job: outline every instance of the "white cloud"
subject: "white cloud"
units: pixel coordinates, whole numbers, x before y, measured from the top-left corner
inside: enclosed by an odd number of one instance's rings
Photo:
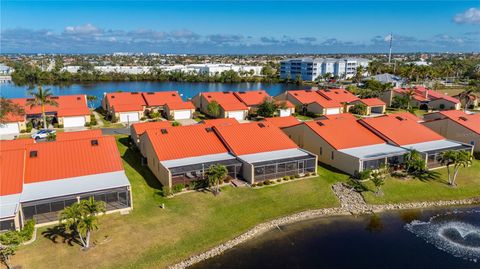
[[[79,26],[69,26],[65,27],[64,32],[64,33],[69,34],[91,35],[97,35],[102,33],[103,31],[95,26],[89,23],[87,23],[87,24]]]
[[[454,16],[453,21],[457,23],[464,24],[480,24],[480,9],[476,8],[471,8],[462,13],[460,13]]]

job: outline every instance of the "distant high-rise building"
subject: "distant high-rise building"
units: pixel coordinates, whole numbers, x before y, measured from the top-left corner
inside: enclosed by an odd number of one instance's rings
[[[299,77],[305,81],[314,81],[315,79],[328,73],[332,76],[350,78],[355,75],[358,66],[362,66],[367,67],[370,61],[371,60],[360,58],[343,58],[339,59],[329,58],[297,58],[293,59],[289,59],[281,61],[280,78],[283,79],[290,79],[294,80]]]

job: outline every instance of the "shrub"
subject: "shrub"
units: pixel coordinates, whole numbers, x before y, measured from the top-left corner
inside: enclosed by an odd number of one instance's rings
[[[289,177],[288,176],[284,176],[282,179],[285,181],[288,181],[289,179]]]
[[[32,122],[28,122],[26,125],[26,132],[30,133],[33,128],[33,126]]]
[[[173,123],[172,121],[172,126],[177,127],[175,126],[180,126],[181,124],[179,122],[175,121]]]
[[[160,113],[158,112],[153,112],[149,114],[148,114],[150,118],[159,118],[160,117]]]
[[[84,125],[85,127],[89,127],[90,125],[89,121],[88,123],[87,121]]]
[[[182,191],[185,187],[185,185],[183,184],[178,184],[174,186],[173,185],[172,191],[173,193],[177,193]]]
[[[26,133],[26,130],[21,130],[20,133]]]
[[[58,123],[54,123],[53,126],[54,128],[58,128],[59,123],[58,125]]]
[[[34,231],[35,231],[35,221],[33,220],[27,220],[21,231],[9,231],[0,235],[0,243],[5,244],[9,244],[13,243],[18,244],[32,239]]]
[[[299,174],[295,174],[294,178],[300,178],[300,175]]]
[[[474,152],[473,155],[475,159],[480,160],[480,152]]]
[[[270,185],[274,183],[270,180],[265,180],[264,183],[264,185]]]
[[[118,118],[116,116],[112,116],[111,118],[111,122],[114,123],[118,122]]]
[[[277,179],[277,183],[278,181],[279,183],[283,180],[281,179]]]
[[[234,179],[230,176],[227,176],[224,181],[226,183],[228,183],[232,180]]]
[[[163,186],[162,189],[162,195],[165,197],[171,196],[173,194],[172,189],[168,186]]]
[[[258,184],[254,183],[250,185],[253,187],[256,187],[257,185]]]
[[[58,127],[59,128],[64,128],[64,125],[63,124],[59,124]]]
[[[35,231],[35,221],[32,219],[26,221],[24,226],[22,230],[19,232],[21,237],[23,241],[27,241],[32,239],[34,231]]]
[[[146,117],[144,116],[139,119],[142,121],[146,120]]]
[[[257,182],[257,186],[260,187],[264,185],[264,183],[263,182],[259,182],[258,184]]]

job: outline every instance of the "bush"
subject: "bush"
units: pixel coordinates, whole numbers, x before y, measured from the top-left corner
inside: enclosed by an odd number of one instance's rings
[[[26,130],[21,130],[20,133],[26,133]]]
[[[258,184],[254,183],[250,185],[253,187],[256,187],[257,185]]]
[[[263,182],[259,182],[258,184],[257,182],[257,186],[260,187],[264,185],[264,183]]]
[[[160,113],[158,112],[152,112],[148,114],[150,118],[159,118],[160,117]]]
[[[0,234],[0,243],[3,244],[9,245],[10,244],[19,244],[21,243],[32,239],[34,231],[35,231],[35,221],[33,220],[30,220],[26,221],[25,225],[22,230],[18,231],[10,231]]]
[[[147,118],[144,116],[140,118],[141,121],[145,121]]]
[[[297,174],[293,177],[296,178],[300,178],[300,176],[301,175]]]
[[[274,183],[270,180],[265,180],[264,183],[264,185],[270,185]]]
[[[480,160],[480,152],[474,152],[473,155],[475,159]]]
[[[189,190],[194,190],[204,188],[208,187],[207,186],[206,181],[202,180],[196,180],[198,181],[194,181],[190,182],[190,183],[188,187]]]
[[[162,195],[165,197],[171,196],[173,193],[171,188],[167,186],[163,186],[162,189]]]
[[[27,241],[32,239],[34,231],[35,231],[35,221],[32,219],[26,221],[24,226],[22,230],[19,232],[21,237],[23,241]]]
[[[59,124],[58,127],[59,128],[64,128],[64,125],[63,124]]]
[[[178,193],[182,191],[185,187],[185,185],[183,184],[179,184],[174,186],[173,187],[172,189],[173,193]]]
[[[114,123],[118,122],[118,118],[116,116],[112,116],[110,121],[113,123]]]
[[[28,122],[26,125],[26,132],[30,133],[33,128],[33,126],[32,122]]]
[[[283,180],[281,179],[277,179],[277,183],[278,181],[279,183]]]
[[[180,126],[181,124],[179,122],[175,121],[173,123],[172,121],[172,126],[177,127],[175,126]]]
[[[288,176],[284,176],[282,179],[285,181],[288,181],[289,179],[289,177]]]
[[[230,176],[227,176],[224,181],[226,183],[228,183],[234,179]]]

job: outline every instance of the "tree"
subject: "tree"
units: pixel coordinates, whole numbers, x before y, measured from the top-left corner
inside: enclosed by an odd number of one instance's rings
[[[97,99],[97,96],[91,95],[87,95],[87,100],[90,104],[90,108],[92,108],[93,110],[94,106],[94,102],[97,101],[98,97]]]
[[[443,152],[442,153],[439,160],[443,166],[444,164],[447,168],[448,183],[452,186],[456,186],[455,182],[460,168],[470,166],[473,158],[470,152],[466,151],[456,151],[451,150]],[[453,164],[453,175],[451,172],[451,167]]]
[[[224,180],[227,176],[228,172],[227,168],[223,165],[217,164],[210,166],[206,173],[207,178],[206,178],[208,185],[212,190],[212,192],[215,196],[219,194],[219,186],[220,182]]]
[[[220,106],[217,101],[213,100],[208,104],[207,109],[208,113],[212,116],[217,117],[220,115]]]
[[[257,113],[259,116],[266,117],[273,117],[276,111],[280,109],[284,109],[286,108],[286,104],[284,101],[280,103],[274,102],[276,101],[271,98],[266,97],[262,103],[257,107]]]
[[[7,115],[11,114],[16,115],[22,115],[25,113],[23,108],[19,105],[6,98],[2,97],[0,97],[0,123],[4,123],[6,119]]]
[[[41,106],[41,108],[43,120],[44,129],[47,129],[47,123],[45,111],[45,105],[58,106],[58,103],[53,99],[53,95],[50,91],[50,89],[42,90],[42,86],[38,86],[38,90],[36,92],[31,89],[29,89],[29,94],[32,95],[33,99],[29,99],[26,104],[32,108],[32,107]]]
[[[0,262],[1,262],[9,269],[11,269],[12,268],[10,264],[10,257],[15,255],[15,252],[17,248],[17,246],[7,246],[0,244]]]
[[[64,226],[66,230],[72,232],[73,236],[78,238],[81,244],[84,249],[88,249],[90,246],[90,239],[92,231],[98,230],[98,219],[97,215],[106,211],[105,204],[103,201],[96,201],[91,197],[87,200],[83,200],[78,203],[75,203],[68,207],[63,210],[60,215],[60,224]]]
[[[369,190],[367,186],[365,184],[358,180],[351,178],[350,179],[350,180],[345,183],[346,186],[350,188],[350,189],[355,191],[359,193],[365,192]]]
[[[354,114],[361,115],[366,115],[367,113],[368,108],[365,104],[361,103],[359,103],[350,108],[349,112]]]
[[[477,94],[480,90],[478,86],[477,87],[469,85],[465,90],[461,92],[458,96],[461,102],[462,101],[463,101],[464,107],[464,111],[466,111],[473,102],[477,99],[478,99]]]
[[[357,83],[361,82],[363,78],[363,74],[365,73],[365,68],[361,65],[356,68],[356,73],[354,77],[353,81]]]
[[[373,182],[376,189],[375,193],[376,195],[380,195],[382,194],[381,190],[381,186],[383,186],[386,178],[388,175],[388,170],[387,166],[382,166],[377,169],[373,170],[372,171],[370,178],[372,182]]]
[[[10,257],[15,255],[16,250],[21,243],[22,243],[22,239],[17,231],[11,231],[1,235],[0,241],[0,260],[8,269],[12,268],[10,264]]]
[[[407,90],[404,94],[404,96],[408,102],[406,104],[407,106],[407,110],[410,111],[412,109],[411,105],[413,98],[415,94],[415,91],[412,89]]]
[[[404,154],[405,169],[407,173],[414,175],[416,175],[424,171],[426,167],[426,164],[424,159],[420,153],[416,150],[409,150],[408,152]]]

